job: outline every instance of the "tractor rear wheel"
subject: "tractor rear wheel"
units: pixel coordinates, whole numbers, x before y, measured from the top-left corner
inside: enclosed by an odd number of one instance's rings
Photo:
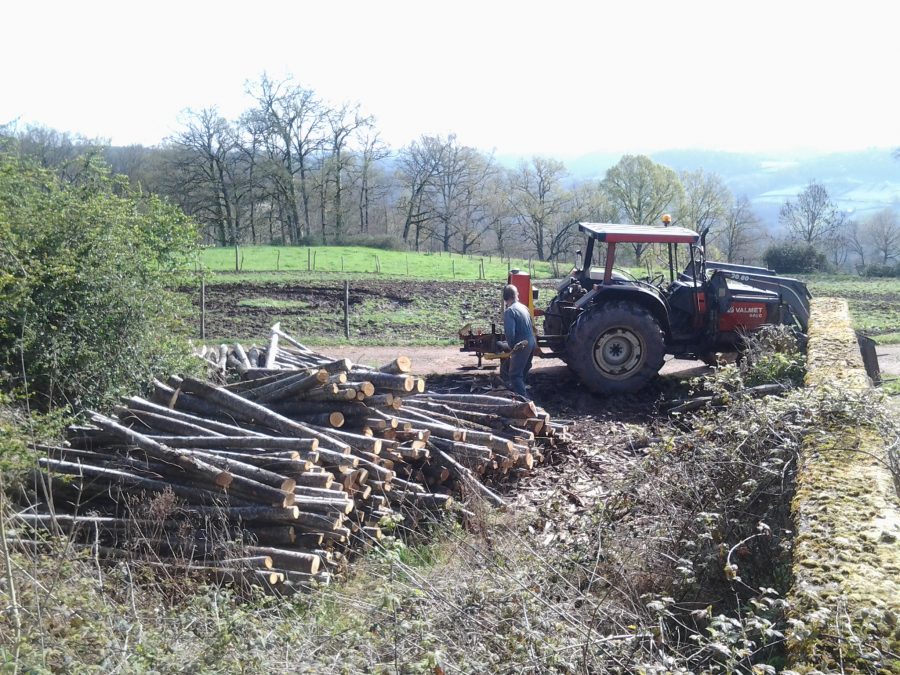
[[[658,372],[663,365],[665,352],[664,337],[657,320],[643,307],[627,302],[616,302],[588,311],[580,316],[568,337],[567,348],[570,366],[575,371],[582,383],[594,392],[607,394],[637,391],[649,382]]]

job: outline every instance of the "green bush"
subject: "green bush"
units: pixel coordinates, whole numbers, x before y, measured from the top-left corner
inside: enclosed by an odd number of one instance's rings
[[[865,266],[861,271],[861,275],[867,277],[900,277],[900,263],[892,265],[884,264],[870,264]]]
[[[63,404],[75,408],[100,405],[148,381],[152,373],[172,367],[174,360],[184,356],[186,342],[178,338],[180,305],[166,288],[176,267],[183,268],[194,253],[197,238],[194,225],[181,211],[156,197],[135,192],[123,178],[113,176],[97,157],[85,157],[75,180],[66,182],[15,153],[15,146],[0,146],[0,366],[2,387],[44,409]]]
[[[379,235],[360,234],[356,235],[346,235],[334,243],[334,245],[345,246],[361,246],[379,249],[389,251],[403,251],[407,250],[407,245],[401,238],[389,235]]]
[[[825,254],[820,252],[813,245],[798,243],[780,243],[769,247],[764,254],[765,263],[768,268],[773,269],[780,273],[806,273],[828,271],[829,265]]]
[[[801,385],[806,374],[805,359],[800,342],[797,335],[792,328],[782,325],[769,325],[746,337],[744,341],[743,359],[740,364],[740,375],[745,386],[754,386],[762,384],[775,383],[791,384],[795,386]]]

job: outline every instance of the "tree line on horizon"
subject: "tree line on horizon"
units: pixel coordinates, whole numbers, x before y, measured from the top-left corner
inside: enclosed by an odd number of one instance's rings
[[[717,174],[701,170],[677,172],[642,155],[625,155],[598,180],[575,180],[558,159],[534,156],[511,168],[501,166],[492,154],[464,144],[454,135],[424,135],[395,151],[382,142],[374,118],[364,113],[359,104],[332,104],[290,79],[276,81],[264,75],[246,87],[254,104],[232,121],[222,116],[215,107],[185,112],[180,130],[157,147],[132,146],[120,147],[35,126],[19,130],[0,127],[0,133],[16,138],[20,151],[65,174],[77,172],[78,156],[101,153],[114,171],[127,176],[134,186],[168,198],[197,222],[205,245],[279,244],[284,245],[357,243],[421,251],[448,251],[465,254],[489,252],[555,261],[568,259],[578,242],[578,221],[656,224],[664,213],[671,213],[674,224],[709,232],[708,242],[717,258],[730,262],[760,262],[774,240],[753,210],[747,196],[734,196]],[[893,262],[900,251],[900,226],[890,208],[863,222],[847,220],[821,185],[812,181],[800,195],[782,205],[779,220],[788,239],[814,250],[833,267]],[[634,246],[634,262],[640,262],[646,248]]]

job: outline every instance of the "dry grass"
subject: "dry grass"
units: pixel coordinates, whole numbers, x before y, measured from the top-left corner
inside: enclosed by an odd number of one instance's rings
[[[790,609],[784,597],[789,584],[792,537],[789,508],[800,440],[811,429],[853,424],[874,404],[869,394],[828,391],[814,396],[803,391],[762,399],[745,398],[740,391],[741,374],[730,365],[705,387],[730,392],[727,405],[676,420],[634,468],[589,503],[574,504],[563,483],[539,497],[530,507],[502,514],[468,502],[472,515],[433,524],[427,535],[406,531],[400,522],[383,547],[356,561],[349,579],[307,595],[283,598],[206,583],[176,568],[162,569],[127,560],[106,564],[61,538],[48,544],[49,554],[34,556],[22,551],[4,551],[4,593],[14,599],[0,617],[0,658],[8,669],[66,672],[348,672],[420,673],[772,672],[784,666],[784,634]],[[577,465],[580,453],[572,452],[570,469],[590,475],[593,464]],[[15,525],[7,505],[3,513],[6,526]]]

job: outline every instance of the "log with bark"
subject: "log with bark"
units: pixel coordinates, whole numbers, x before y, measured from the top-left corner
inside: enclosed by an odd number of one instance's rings
[[[48,523],[110,558],[123,549],[158,560],[189,556],[194,569],[252,570],[251,579],[270,568],[285,578],[271,577],[266,584],[291,591],[342,570],[350,553],[375,544],[382,536],[379,520],[404,512],[409,528],[421,522],[424,513],[447,510],[455,495],[476,496],[503,507],[503,499],[481,479],[497,484],[526,472],[543,457],[540,443],[552,444],[566,432],[535,404],[498,396],[428,391],[423,379],[412,375],[407,356],[376,368],[322,355],[302,345],[275,324],[266,349],[217,344],[202,356],[215,365],[217,378],[230,377],[235,381],[220,386],[192,377],[155,381],[153,401],[135,397],[124,398],[113,416],[93,414],[91,424],[70,427],[69,446],[36,446],[38,472],[58,500],[50,504],[45,493],[32,495],[30,503],[41,511],[21,516],[26,528],[14,536],[23,542],[35,541],[36,528]]]

